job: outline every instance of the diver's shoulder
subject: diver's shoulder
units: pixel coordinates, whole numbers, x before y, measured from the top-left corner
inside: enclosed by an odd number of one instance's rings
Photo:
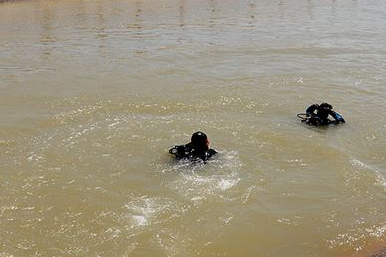
[[[185,152],[187,148],[186,145],[176,145],[170,149],[169,152],[169,153],[174,154],[180,154]]]

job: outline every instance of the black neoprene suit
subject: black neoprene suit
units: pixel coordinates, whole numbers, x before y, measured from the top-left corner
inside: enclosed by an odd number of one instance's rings
[[[339,121],[336,114],[333,110],[330,110],[322,108],[317,104],[310,105],[306,110],[307,115],[310,116],[307,120],[306,123],[313,125],[326,125],[339,122]],[[330,115],[334,118],[334,122],[328,119],[329,115]]]
[[[169,153],[175,155],[176,159],[182,159],[184,158],[192,160],[197,159],[202,159],[200,160],[206,161],[211,157],[217,153],[217,151],[213,149],[196,149],[192,143],[187,143],[189,144],[183,145],[175,146],[169,150]]]

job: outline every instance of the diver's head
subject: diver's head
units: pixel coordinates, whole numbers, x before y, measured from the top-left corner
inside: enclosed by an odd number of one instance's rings
[[[202,132],[198,131],[193,134],[191,138],[191,142],[196,148],[203,149],[209,149],[209,141],[206,134]]]
[[[324,109],[325,110],[332,110],[333,108],[330,104],[326,103],[322,103],[321,105],[320,103],[320,108]]]

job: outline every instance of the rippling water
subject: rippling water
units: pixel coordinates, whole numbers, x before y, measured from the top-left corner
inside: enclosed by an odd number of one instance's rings
[[[305,0],[223,0],[163,0],[115,0],[63,0],[48,1],[5,2],[0,4],[0,191],[0,256],[322,256],[368,256],[385,241],[386,231],[386,122],[384,113],[386,69],[386,3],[378,0],[327,1]],[[172,145],[189,142],[190,134],[198,130],[205,131],[220,154],[205,165],[174,161],[167,152]],[[300,123],[296,116],[311,104],[328,101],[346,118],[347,124],[325,128],[312,128]]]

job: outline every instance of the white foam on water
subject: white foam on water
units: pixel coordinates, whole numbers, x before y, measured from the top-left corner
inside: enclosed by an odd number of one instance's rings
[[[130,225],[131,228],[150,226],[156,224],[167,222],[169,219],[176,218],[181,216],[187,211],[186,207],[180,204],[173,200],[167,198],[157,197],[141,196],[143,197],[137,197],[135,198],[127,204],[125,206],[128,212],[127,216],[131,220]]]
[[[38,162],[46,158],[42,155],[32,152],[31,152],[27,158],[27,161],[30,162],[35,161],[33,162]]]
[[[357,159],[353,158],[351,158],[350,161],[351,165],[352,165],[356,167],[364,168],[368,168],[371,169],[371,167],[370,167],[364,163]]]
[[[240,180],[240,178],[232,179],[223,179],[223,178],[218,182],[218,186],[222,191],[223,189],[223,191],[228,189],[232,187],[237,184]]]
[[[130,239],[131,243],[126,252],[131,254],[140,244],[142,233],[150,233],[152,238],[149,244],[156,242],[161,251],[165,253],[166,256],[183,256],[187,251],[187,246],[190,245],[190,240],[184,234],[180,234],[174,229],[170,229],[169,223],[175,224],[188,210],[186,206],[172,199],[158,196],[153,197],[149,196],[132,197],[131,201],[124,206],[128,213],[120,217],[123,222],[122,226],[130,233]]]
[[[135,226],[144,226],[148,224],[148,220],[145,216],[139,215],[133,215],[131,216],[134,222],[135,222]]]
[[[195,205],[200,204],[210,198],[216,198],[220,201],[233,198],[226,195],[241,182],[240,172],[240,168],[242,165],[238,159],[238,153],[234,151],[226,152],[225,151],[219,153],[216,157],[209,161],[205,164],[200,162],[196,163],[183,160],[178,162],[174,165],[170,165],[167,167],[161,167],[161,173],[173,173],[175,174],[174,178],[166,183],[165,185],[191,201]]]

